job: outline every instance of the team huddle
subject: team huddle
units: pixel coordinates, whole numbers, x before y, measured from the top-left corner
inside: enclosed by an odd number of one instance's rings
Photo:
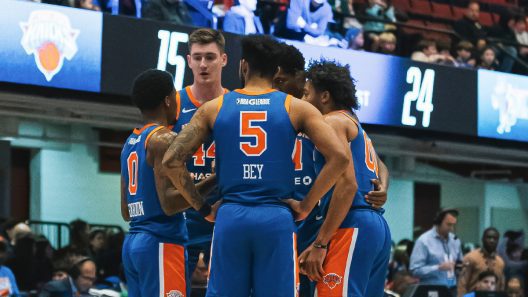
[[[296,48],[267,36],[251,35],[243,38],[239,74],[244,88],[229,91],[221,86],[222,69],[227,63],[224,37],[213,29],[199,29],[190,34],[188,62],[194,77],[193,85],[175,91],[172,75],[163,71],[149,69],[138,76],[133,84],[132,101],[140,109],[145,125],[135,130],[126,141],[121,154],[121,210],[123,218],[131,224],[123,248],[123,260],[129,296],[190,297],[190,276],[195,269],[200,254],[204,254],[209,265],[209,275],[206,297],[382,296],[390,251],[390,231],[382,215],[389,180],[387,168],[380,160],[354,112],[358,107],[355,85],[347,66],[325,60],[312,62],[306,72],[304,58]]]

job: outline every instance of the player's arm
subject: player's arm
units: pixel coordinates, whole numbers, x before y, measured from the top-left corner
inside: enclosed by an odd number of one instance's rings
[[[376,153],[378,169],[379,178],[370,180],[374,186],[374,191],[369,191],[365,197],[367,202],[372,204],[373,207],[377,208],[381,208],[386,203],[387,199],[387,192],[389,185],[389,172],[387,167],[382,161]]]
[[[125,183],[123,177],[121,177],[121,213],[123,220],[128,221],[130,221],[130,219],[127,202],[126,195],[126,190]]]
[[[354,196],[358,188],[357,184],[352,156],[348,143],[350,138],[355,138],[358,132],[357,127],[350,124],[348,119],[344,119],[338,116],[327,116],[326,121],[332,127],[336,134],[339,141],[339,145],[344,148],[350,161],[345,171],[338,178],[330,202],[328,212],[319,232],[312,246],[300,256],[300,263],[304,272],[313,280],[320,281],[324,275],[323,264],[326,254],[326,250],[331,239],[347,215],[353,202]]]
[[[217,108],[217,100],[213,100],[206,103],[198,109],[188,125],[184,128],[172,142],[163,159],[162,166],[171,182],[180,192],[192,207],[206,217],[211,213],[209,205],[198,191],[192,180],[185,163],[189,159],[211,134],[211,128],[214,121],[210,119],[216,118]]]
[[[173,215],[184,210],[189,208],[190,204],[186,201],[183,195],[176,189],[174,187],[164,172],[162,164],[163,158],[170,145],[175,139],[177,134],[167,129],[162,129],[153,135],[147,145],[147,158],[149,163],[153,166],[157,191],[161,207],[166,215]],[[201,195],[206,195],[212,191],[216,183],[216,177],[213,175],[197,184],[197,188]]]
[[[350,159],[345,150],[332,128],[327,124],[319,111],[309,103],[296,99],[292,99],[290,106],[290,118],[294,127],[296,128],[298,132],[302,132],[306,134],[324,157],[326,162],[303,201],[298,203],[289,199],[288,203],[297,214],[297,219],[303,219],[307,216],[317,203],[331,188],[336,182],[338,178],[348,166]]]

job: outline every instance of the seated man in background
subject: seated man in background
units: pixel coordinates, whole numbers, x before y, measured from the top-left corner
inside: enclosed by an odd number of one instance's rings
[[[497,276],[494,272],[490,271],[484,271],[479,274],[478,278],[478,282],[475,288],[475,291],[480,291],[495,292],[496,290],[496,285],[498,280]],[[462,296],[466,297],[475,297],[475,292],[472,292],[464,295]]]
[[[224,19],[223,30],[226,32],[245,35],[252,34],[263,34],[264,32],[262,24],[260,18],[254,14],[257,6],[257,0],[240,0],[235,2],[236,5],[232,7],[226,14]]]
[[[91,296],[88,292],[90,288],[92,288],[96,279],[96,265],[94,261],[87,257],[83,257],[78,259],[70,269],[68,277],[63,279],[49,282],[42,288],[42,290],[38,296],[41,297],[76,297]]]
[[[333,21],[333,13],[331,7],[326,0],[292,0],[287,13],[286,24],[287,29],[292,32],[291,36],[283,36],[287,38],[300,40],[304,40],[305,34],[315,38],[325,34],[328,24]]]
[[[19,293],[15,278],[13,273],[8,267],[4,266],[7,256],[7,251],[8,245],[5,240],[0,240],[0,297],[9,296],[18,296]]]

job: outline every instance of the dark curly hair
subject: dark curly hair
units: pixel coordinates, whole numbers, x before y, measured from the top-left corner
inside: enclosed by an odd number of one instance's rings
[[[172,75],[168,72],[155,69],[150,69],[143,72],[135,78],[132,91],[132,103],[142,111],[154,110],[161,105],[166,96],[170,95],[175,91],[174,86],[174,80]]]
[[[279,62],[279,58],[281,55],[281,51],[282,47],[278,41],[272,37],[265,35],[249,35],[242,38],[241,42],[242,48],[242,53],[241,58],[245,60],[249,65],[252,74],[257,74],[261,77],[266,78],[272,78],[275,73],[276,73]]]
[[[351,109],[355,110],[359,109],[359,104],[356,95],[356,88],[355,81],[351,76],[349,68],[349,65],[342,66],[342,65],[334,61],[322,60],[320,61],[311,61],[307,73],[307,78],[318,92],[328,91],[330,94],[333,101],[337,107],[345,109]]]
[[[286,74],[295,75],[299,71],[304,71],[305,67],[305,59],[302,53],[294,46],[285,43],[281,43],[281,48],[282,52],[279,58],[279,65]]]

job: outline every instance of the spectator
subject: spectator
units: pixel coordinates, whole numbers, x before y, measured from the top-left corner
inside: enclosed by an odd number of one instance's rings
[[[455,62],[456,62],[455,66],[462,68],[471,68],[475,67],[476,62],[472,57],[472,52],[474,48],[474,47],[470,42],[466,41],[461,41],[457,44],[456,49],[456,57]]]
[[[445,209],[436,216],[433,227],[418,238],[414,247],[410,260],[410,269],[413,275],[420,279],[420,284],[443,285],[448,287],[452,292],[456,293],[455,263],[462,260],[461,245],[459,239],[452,233],[457,222],[458,211],[454,209]]]
[[[387,32],[383,32],[385,33],[380,34],[378,40],[379,43],[377,52],[384,54],[390,55],[394,55],[395,53],[397,40],[395,35],[393,33]]]
[[[329,22],[333,21],[333,15],[331,7],[326,0],[292,0],[287,13],[286,24],[286,28],[297,33],[290,35],[294,39],[303,40],[305,35],[307,34],[313,37],[318,37],[323,35],[326,31]]]
[[[522,281],[518,278],[514,277],[509,280],[507,284],[507,288],[506,291],[508,295],[508,297],[523,297],[524,295],[523,290],[523,286]]]
[[[409,266],[409,256],[406,251],[406,246],[404,245],[397,245],[394,250],[392,260],[389,264],[389,269],[388,280],[389,282],[394,280],[395,275],[401,272],[408,272]]]
[[[353,5],[354,0],[344,0],[340,1],[336,1],[334,9],[338,12],[342,14],[343,14],[343,28],[345,29],[356,28],[361,28],[362,26],[356,18],[355,15],[355,11]]]
[[[8,267],[4,266],[7,257],[7,253],[8,245],[6,241],[0,240],[0,297],[14,296],[18,296],[19,292],[15,278],[14,274]]]
[[[519,18],[522,22],[524,18],[517,16],[513,16],[506,13],[501,15],[499,23],[490,29],[489,35],[493,37],[498,39],[499,43],[494,45],[496,53],[501,62],[498,69],[500,71],[507,72],[511,72],[513,68],[516,59],[518,55],[517,47],[516,46],[517,42],[514,27],[515,20]]]
[[[349,46],[348,47],[349,49],[358,50],[363,50],[364,42],[364,37],[363,30],[359,28],[349,28],[347,31],[345,38],[348,42]]]
[[[431,63],[437,63],[445,60],[444,56],[438,54],[435,40],[421,40],[417,46],[417,50],[411,56],[411,60],[422,62]]]
[[[474,289],[474,291],[485,291],[492,292],[497,291],[496,287],[497,281],[497,275],[492,271],[484,271],[478,274],[478,281]],[[458,296],[471,297],[475,297],[475,292],[472,292],[464,295],[460,295]]]
[[[368,6],[365,11],[366,15],[370,18],[375,20],[369,20],[365,22],[363,27],[364,31],[368,34],[378,34],[382,33],[386,31],[386,23],[382,21],[396,22],[394,7],[389,3],[385,0],[368,0]],[[380,21],[374,21],[378,19]]]
[[[464,39],[469,41],[476,46],[477,50],[483,49],[486,45],[485,39],[487,36],[487,31],[479,22],[480,7],[479,3],[475,1],[471,1],[468,5],[463,18],[455,22],[453,27],[455,31],[459,35]]]
[[[465,255],[458,285],[458,296],[462,296],[469,292],[474,291],[480,281],[480,274],[486,271],[491,271],[497,279],[496,284],[498,290],[503,291],[505,283],[504,272],[504,261],[497,253],[497,247],[500,235],[497,229],[490,227],[485,230],[482,237],[482,248],[477,249]]]
[[[36,288],[39,289],[47,282],[51,279],[53,270],[52,260],[53,254],[53,249],[49,241],[46,237],[40,235],[35,238],[35,267],[34,267],[36,279]]]
[[[99,268],[99,272],[103,274],[103,278],[120,275],[122,264],[122,259],[121,255],[124,238],[124,232],[120,231],[120,232],[115,233],[108,236],[107,245],[106,249],[102,252],[101,261],[103,266]]]
[[[74,264],[70,270],[67,278],[60,280],[49,281],[43,288],[38,297],[78,297],[89,296],[88,291],[93,285],[96,279],[96,264],[90,258],[84,257],[78,259]]]
[[[527,25],[525,17],[519,17],[514,20],[513,29],[515,34],[516,40],[521,46],[519,48],[518,52],[520,57],[524,60],[528,60],[528,36]]]
[[[89,251],[89,227],[88,223],[82,220],[78,219],[71,222],[70,225],[70,243],[67,247],[62,248],[55,252],[53,257],[54,262],[60,262],[64,266],[70,267],[75,259],[81,256],[88,256],[90,252]]]
[[[89,10],[98,11],[102,10],[101,9],[93,0],[76,0],[75,3],[75,7],[78,8]]]
[[[394,279],[392,283],[391,290],[392,291],[402,296],[404,295],[408,288],[410,286],[418,283],[418,279],[414,278],[409,272],[405,271],[400,271],[394,275]]]
[[[37,270],[36,272],[37,263],[35,255],[36,243],[33,234],[26,234],[22,237],[17,239],[15,247],[14,246],[15,257],[9,261],[8,265],[12,270],[17,280],[18,288],[23,291],[28,291],[35,288],[37,283]]]
[[[438,63],[444,65],[455,66],[455,59],[452,57],[451,52],[451,42],[446,40],[439,40],[437,43],[438,50],[439,54],[442,58],[441,59]]]
[[[192,24],[192,19],[185,3],[181,0],[145,0],[141,8],[141,14],[144,18],[157,20],[169,22],[174,24],[185,25]]]
[[[493,48],[488,46],[488,47],[483,48],[485,49],[480,53],[479,58],[478,68],[490,70],[494,70],[498,69],[499,65],[497,60],[496,59],[496,54]]]
[[[233,33],[238,34],[242,34],[246,35],[251,34],[263,34],[264,32],[262,24],[259,17],[254,14],[257,4],[257,0],[238,0],[235,6],[232,6],[230,10],[225,15],[223,27],[224,31]]]
[[[98,278],[103,275],[104,271],[101,271],[103,266],[103,262],[102,255],[105,248],[106,239],[106,235],[104,231],[100,229],[96,229],[90,233],[89,237],[90,243],[89,254],[90,258],[94,260],[99,270],[98,274]]]

